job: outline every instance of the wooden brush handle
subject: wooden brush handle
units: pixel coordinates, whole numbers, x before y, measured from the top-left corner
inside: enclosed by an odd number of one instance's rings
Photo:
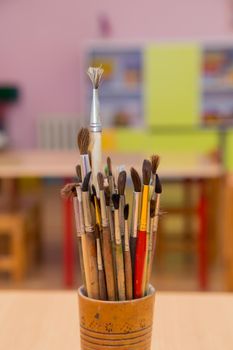
[[[105,275],[103,270],[98,270],[99,286],[99,296],[100,300],[107,300],[107,293],[106,286]]]
[[[134,283],[134,297],[137,298],[141,298],[143,295],[143,276],[144,268],[146,253],[146,245],[147,235],[146,231],[138,231],[138,233],[136,245],[135,268]]]
[[[120,244],[116,244],[115,250],[116,252],[116,264],[117,274],[118,292],[118,296],[120,301],[122,301],[126,300],[125,289],[125,284],[124,267],[124,263],[123,256],[122,245]]]
[[[112,301],[116,300],[115,286],[114,273],[114,266],[112,250],[111,236],[110,229],[109,227],[103,227],[103,237],[102,246],[103,260],[106,278],[106,284],[107,288],[108,300]]]
[[[87,292],[86,281],[84,265],[83,255],[82,246],[82,239],[80,236],[76,239],[78,239],[78,250],[80,265],[81,272],[83,285],[84,285],[85,293]]]
[[[87,232],[86,234],[87,250],[89,267],[90,275],[90,295],[87,295],[90,297],[94,299],[99,299],[99,286],[98,277],[97,258],[96,241],[94,235],[95,234],[91,232]]]
[[[85,232],[84,232],[81,237],[82,246],[83,260],[85,274],[86,286],[87,296],[90,297],[91,291],[90,273],[89,258],[88,254],[87,237]]]
[[[125,283],[126,295],[126,299],[129,300],[133,299],[133,286],[132,271],[132,267],[130,251],[124,251],[124,258],[125,276]]]

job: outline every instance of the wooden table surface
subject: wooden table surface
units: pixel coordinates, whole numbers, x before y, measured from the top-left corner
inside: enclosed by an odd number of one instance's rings
[[[75,176],[75,165],[80,162],[78,151],[42,151],[32,150],[30,151],[8,151],[0,153],[0,177],[21,177],[25,176],[48,177],[71,177]],[[201,155],[179,154],[165,154],[161,154],[161,164],[159,169],[159,173],[162,178],[172,179],[193,178],[215,178],[221,176],[223,172],[223,170],[220,165],[206,160]],[[141,171],[142,162],[144,158],[149,156],[142,153],[143,154],[110,153],[113,162],[113,166],[118,166],[122,164],[129,171],[130,167],[134,166]],[[103,154],[103,160],[104,161],[109,154]]]
[[[9,350],[72,350],[79,349],[77,296],[76,292],[58,291],[27,292],[21,291],[1,291],[0,296],[0,349]],[[233,350],[233,294],[169,293],[157,293],[152,350]]]

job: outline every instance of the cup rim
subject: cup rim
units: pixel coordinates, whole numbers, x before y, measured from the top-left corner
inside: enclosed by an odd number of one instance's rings
[[[87,300],[91,302],[97,302],[103,304],[121,304],[133,303],[137,303],[143,300],[146,300],[154,296],[155,294],[155,289],[150,283],[149,288],[149,294],[143,297],[135,299],[121,301],[115,300],[116,301],[106,300],[101,300],[88,297],[83,293],[84,287],[83,285],[78,288],[78,295],[82,298]]]

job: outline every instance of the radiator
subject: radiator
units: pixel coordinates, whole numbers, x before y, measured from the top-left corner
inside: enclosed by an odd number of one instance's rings
[[[76,118],[69,119],[67,118],[62,119],[52,118],[45,118],[47,119],[42,119],[38,121],[37,130],[37,139],[38,147],[42,149],[53,150],[60,150],[75,149],[77,146],[77,133],[80,126],[80,119]]]

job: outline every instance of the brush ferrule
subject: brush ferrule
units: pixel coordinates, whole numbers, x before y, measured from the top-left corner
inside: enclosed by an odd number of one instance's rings
[[[78,199],[77,197],[73,197],[73,205],[74,209],[75,221],[77,236],[80,237],[81,237],[81,232],[80,221],[79,204]]]
[[[135,192],[134,190],[133,195],[133,200],[132,211],[131,228],[131,236],[136,238],[137,237],[137,233],[139,224],[139,218],[140,204],[141,192]]]
[[[124,234],[125,225],[124,224],[124,211],[125,201],[125,197],[124,195],[120,195],[119,210],[119,214],[120,228],[121,236],[125,235]]]
[[[110,206],[105,207],[107,208],[107,212],[109,223],[110,230],[111,236],[111,241],[113,242],[115,241],[114,236],[114,225],[112,211],[110,207]]]
[[[121,244],[121,235],[120,230],[119,215],[119,210],[115,210],[114,213],[115,230],[115,240],[116,244]]]
[[[128,226],[128,222],[129,221],[125,220],[124,225],[125,225],[124,230],[125,234],[124,239],[124,244],[125,242],[124,246],[124,250],[126,251],[130,251],[129,242],[129,237]]]
[[[98,238],[96,239],[97,253],[97,262],[98,270],[103,270],[102,255],[101,250],[100,239]]]
[[[153,247],[153,230],[154,218],[150,218],[149,229],[149,239],[148,250],[151,251],[152,251]]]
[[[93,89],[93,94],[91,110],[90,127],[90,131],[95,133],[96,132],[101,132],[102,130],[102,125],[100,115],[100,109],[98,93],[98,89]]]
[[[109,223],[107,215],[106,205],[104,191],[102,190],[99,191],[100,199],[101,209],[102,225],[103,227],[107,227]]]
[[[94,227],[92,223],[92,216],[89,197],[89,192],[82,192],[83,208],[84,213],[84,217],[85,231],[88,232],[92,232],[94,231]]]
[[[84,217],[83,212],[82,195],[81,188],[80,186],[76,186],[77,197],[79,205],[79,217],[80,229],[81,233],[85,232]]]
[[[81,168],[82,178],[84,179],[85,175],[91,171],[90,161],[89,159],[89,155],[87,154],[82,154],[80,155],[81,161]]]
[[[156,199],[155,215],[153,222],[153,231],[156,232],[157,232],[158,226],[159,216],[160,200],[160,194],[157,194]]]
[[[141,215],[140,226],[140,230],[143,231],[147,231],[147,217],[148,207],[149,191],[149,187],[148,185],[144,185],[143,187],[142,204]]]

